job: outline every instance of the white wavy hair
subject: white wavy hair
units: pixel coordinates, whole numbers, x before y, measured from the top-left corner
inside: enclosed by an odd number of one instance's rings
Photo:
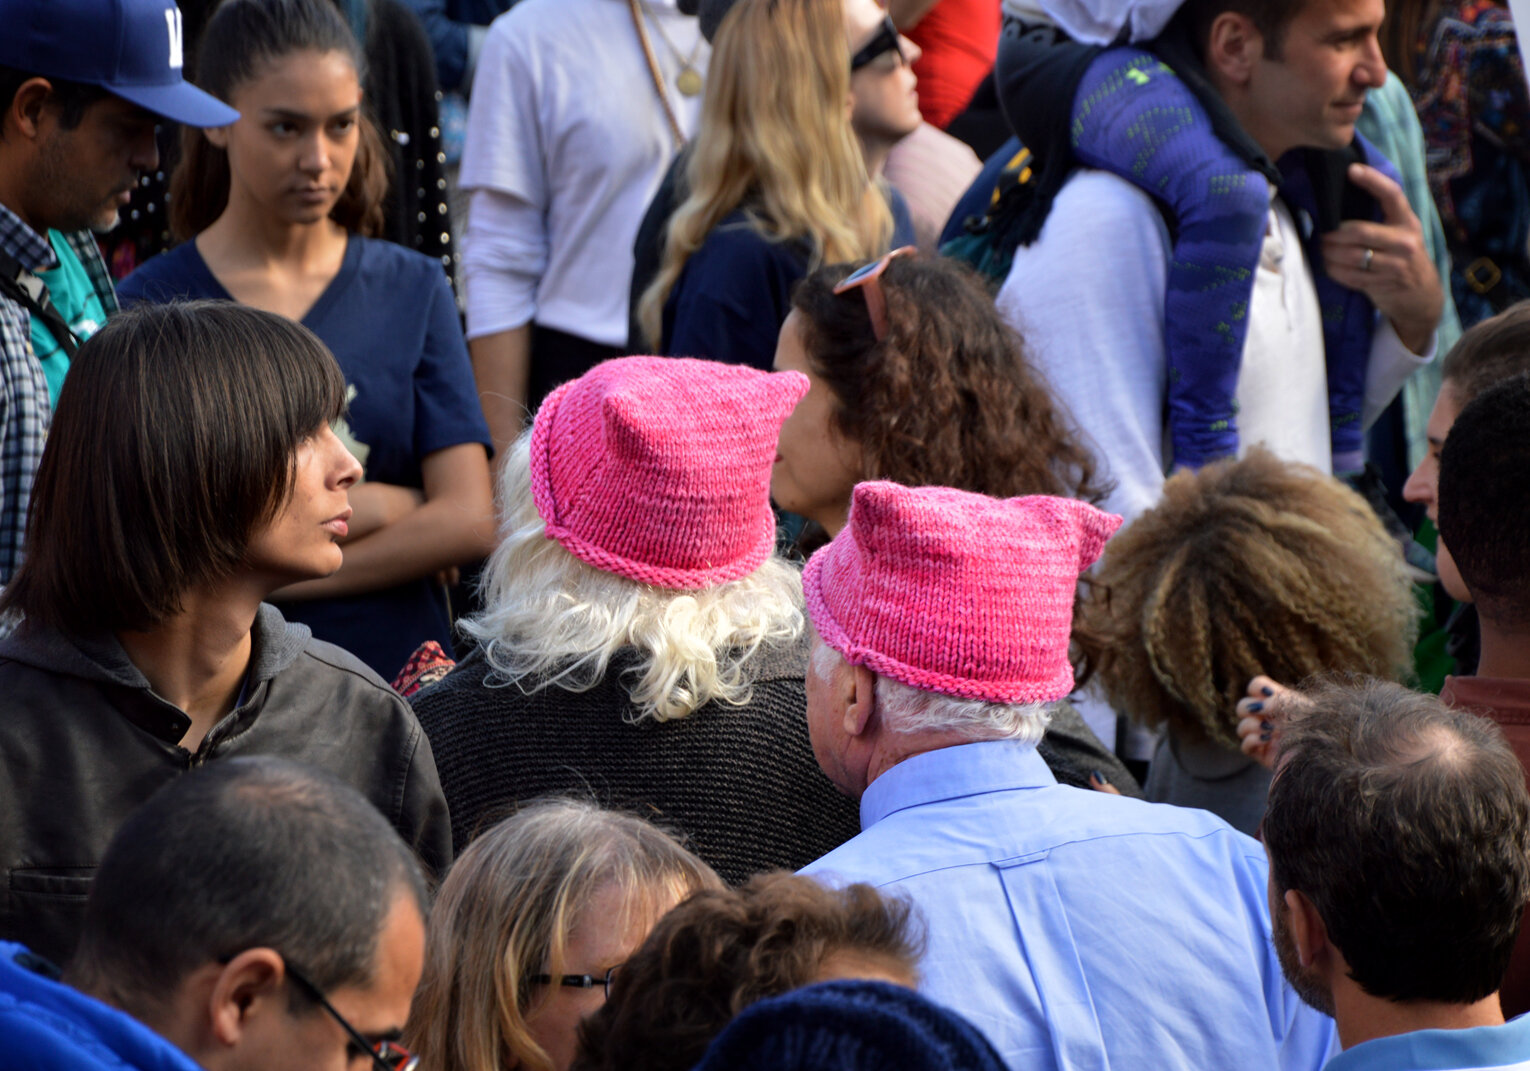
[[[920,690],[878,673],[875,688],[876,706],[884,726],[896,733],[959,732],[974,740],[1013,740],[1035,744],[1041,740],[1052,716],[1052,704],[1009,704],[966,699]],[[829,683],[845,660],[839,652],[819,638],[811,653],[811,671],[824,683]]]
[[[774,554],[750,575],[709,588],[684,592],[654,587],[588,566],[548,536],[531,494],[529,430],[512,446],[499,478],[500,542],[488,561],[481,587],[486,609],[461,624],[481,645],[491,668],[489,686],[517,685],[526,695],[553,685],[574,692],[589,690],[605,678],[613,656],[627,648],[636,654],[636,663],[623,672],[624,683],[637,712],[635,719],[675,720],[714,700],[740,706],[751,699],[757,653],[798,643],[805,626],[800,570]]]

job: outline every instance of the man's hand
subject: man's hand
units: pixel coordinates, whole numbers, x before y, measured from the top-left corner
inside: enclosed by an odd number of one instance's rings
[[[1443,310],[1444,294],[1438,274],[1425,248],[1422,227],[1400,186],[1378,170],[1356,163],[1349,168],[1349,180],[1377,199],[1383,214],[1382,222],[1348,220],[1321,240],[1327,273],[1342,285],[1363,292],[1391,323],[1405,346],[1417,355],[1428,350]]]

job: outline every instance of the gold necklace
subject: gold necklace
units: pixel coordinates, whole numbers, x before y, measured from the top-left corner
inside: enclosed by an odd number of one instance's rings
[[[662,21],[648,6],[646,2],[641,5],[680,68],[675,79],[676,88],[686,97],[695,97],[703,91],[704,85],[703,77],[696,67],[695,62],[703,40],[699,34],[689,57],[682,58],[680,51],[674,44],[664,28]]]
[[[641,45],[654,87],[658,95],[677,147],[682,149],[687,142],[670,101],[663,77],[648,34],[643,16],[639,6],[640,0],[628,0],[630,13]]]

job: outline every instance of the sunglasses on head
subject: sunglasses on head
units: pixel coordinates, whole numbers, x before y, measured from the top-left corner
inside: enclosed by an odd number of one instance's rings
[[[880,343],[885,337],[887,330],[886,302],[880,283],[880,277],[895,258],[916,255],[917,249],[913,246],[904,246],[894,250],[854,271],[833,288],[834,295],[841,295],[855,289],[861,289],[865,301],[875,340]]]
[[[852,56],[850,66],[852,74],[868,65],[888,52],[896,52],[901,62],[907,64],[907,59],[901,47],[901,36],[889,15],[884,15],[878,30],[868,42]]]

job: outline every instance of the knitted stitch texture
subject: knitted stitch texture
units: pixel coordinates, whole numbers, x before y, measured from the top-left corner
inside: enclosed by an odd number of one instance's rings
[[[714,1040],[694,1071],[953,1071],[1004,1071],[1005,1063],[986,1037],[969,1021],[907,988],[884,982],[841,980],[810,986],[758,1002],[744,1009]]]
[[[631,657],[618,654],[602,682],[582,693],[551,686],[528,695],[517,686],[494,686],[491,667],[477,650],[440,683],[414,696],[415,713],[428,736],[451,814],[453,843],[460,848],[520,803],[545,796],[572,794],[635,813],[680,831],[694,851],[731,884],[770,868],[799,869],[860,832],[858,805],[836,789],[818,767],[808,738],[804,694],[805,648],[761,652],[751,702],[739,707],[714,700],[681,719],[640,722],[621,679]]]
[[[1074,678],[1068,656],[1074,599],[1079,575],[1093,564],[1123,519],[1076,500],[1041,495],[999,500],[949,488],[910,488],[879,480],[856,485],[847,526],[809,561],[803,576],[808,613],[821,638],[852,664],[865,666],[919,690],[996,703],[1050,703],[1072,692]]]
[[[775,543],[775,523],[769,501],[769,482],[781,425],[808,389],[807,377],[798,372],[764,373],[752,368],[713,361],[640,356],[609,360],[551,392],[535,416],[530,453],[533,499],[549,536],[590,566],[662,588],[684,590],[709,587],[750,574],[765,560]]]

